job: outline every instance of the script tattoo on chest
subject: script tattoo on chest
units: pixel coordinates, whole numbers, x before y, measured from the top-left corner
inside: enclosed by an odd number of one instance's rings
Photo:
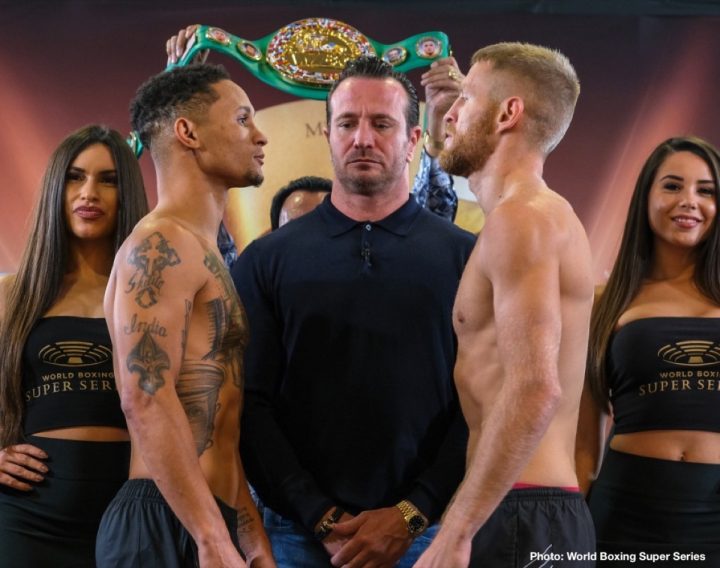
[[[128,283],[126,293],[135,293],[135,301],[140,307],[147,308],[157,303],[159,291],[163,284],[162,272],[166,267],[178,265],[181,261],[176,251],[170,247],[169,243],[160,232],[156,231],[144,240],[132,250],[128,258],[128,263],[134,266],[135,270]]]
[[[162,372],[170,368],[170,360],[168,354],[156,344],[152,337],[150,331],[145,330],[141,339],[132,350],[128,356],[126,364],[129,371],[138,373],[140,376],[138,384],[141,389],[151,395],[154,395],[165,383]]]

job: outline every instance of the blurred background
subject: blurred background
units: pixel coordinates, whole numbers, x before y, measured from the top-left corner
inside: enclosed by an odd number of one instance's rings
[[[259,39],[291,22],[308,17],[328,17],[344,21],[374,40],[388,44],[430,30],[446,32],[463,72],[476,48],[500,41],[526,41],[559,49],[571,59],[583,88],[573,122],[564,140],[548,160],[545,173],[548,184],[571,202],[585,226],[593,249],[596,281],[603,281],[615,255],[629,199],[639,168],[652,148],[667,137],[692,133],[720,145],[720,114],[716,90],[720,85],[720,6],[714,1],[484,1],[329,1],[317,2],[262,0],[185,2],[180,0],[137,1],[133,0],[0,1],[0,273],[15,271],[27,234],[28,220],[47,159],[59,141],[69,132],[88,123],[103,122],[123,132],[129,132],[128,104],[139,84],[165,67],[165,40],[191,22],[212,25],[249,40]],[[273,193],[290,179],[304,175],[332,175],[322,130],[325,103],[299,99],[261,83],[238,62],[214,53],[209,60],[223,64],[246,91],[258,112],[258,122],[271,140],[266,150],[266,180],[261,188],[232,189],[226,221],[240,248],[269,228],[268,208]],[[478,218],[471,195],[461,189],[461,223],[472,229]],[[155,176],[149,155],[140,158],[152,205],[156,202]],[[409,74],[419,91],[420,68]]]

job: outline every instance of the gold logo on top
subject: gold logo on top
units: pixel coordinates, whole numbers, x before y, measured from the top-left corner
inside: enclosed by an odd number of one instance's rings
[[[74,341],[63,341],[47,345],[40,350],[38,354],[40,359],[44,362],[52,365],[64,367],[82,367],[95,365],[112,360],[112,352],[110,348],[104,345],[98,345],[92,342]]]
[[[695,340],[689,340],[667,345],[659,349],[658,356],[666,362],[681,366],[698,367],[715,365],[720,363],[720,346],[711,341]]]
[[[310,85],[321,86],[332,84],[337,78],[347,62],[362,55],[375,55],[375,49],[366,36],[348,24],[327,18],[308,18],[290,24],[280,29],[273,37],[268,45],[267,54],[267,61],[286,80]]]

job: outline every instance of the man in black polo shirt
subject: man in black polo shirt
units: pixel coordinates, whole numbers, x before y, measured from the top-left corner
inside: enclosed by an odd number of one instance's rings
[[[452,306],[460,276],[475,240],[473,236],[421,208],[409,194],[408,166],[420,136],[417,95],[407,78],[376,58],[361,58],[349,63],[328,96],[328,137],[335,174],[331,193],[317,209],[249,245],[233,269],[233,278],[247,310],[252,335],[246,353],[246,396],[242,432],[243,463],[261,502],[261,510],[278,566],[306,567],[354,565],[411,566],[433,537],[436,523],[462,477],[467,436],[452,378],[456,350],[451,321]]]

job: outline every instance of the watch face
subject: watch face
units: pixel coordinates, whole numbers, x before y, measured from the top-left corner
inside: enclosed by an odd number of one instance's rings
[[[407,522],[409,532],[412,534],[417,534],[425,529],[425,522],[422,516],[418,515],[413,515]]]

